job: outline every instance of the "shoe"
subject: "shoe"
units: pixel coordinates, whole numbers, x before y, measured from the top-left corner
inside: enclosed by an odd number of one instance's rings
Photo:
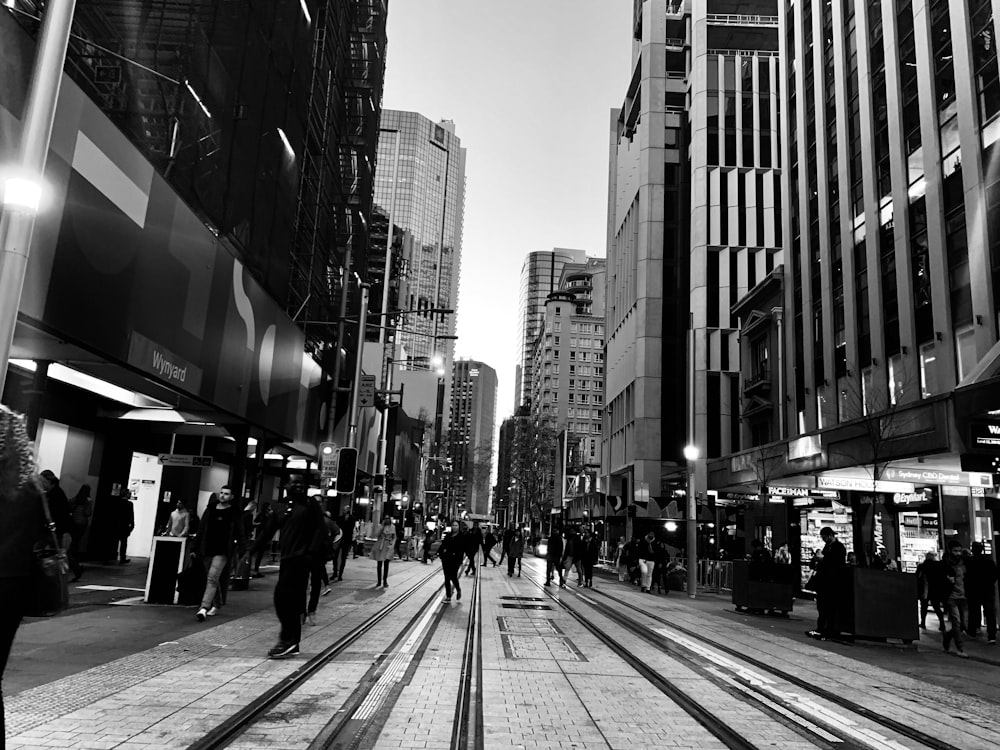
[[[212,606],[206,613],[207,616],[210,617],[214,616],[218,614],[218,608],[214,606]]]
[[[324,596],[328,595],[331,591],[332,589],[328,586],[322,591],[321,595]]]
[[[313,612],[308,612],[306,618],[307,624],[311,626],[315,626],[317,625],[315,613]]]
[[[521,571],[519,570],[517,574],[518,577],[521,577]]]
[[[383,582],[383,587],[386,588],[388,587],[388,583],[387,580]]]
[[[379,579],[376,584],[376,588],[378,588],[382,586],[382,581],[383,580]]]
[[[199,622],[204,622],[207,616],[207,610],[204,608],[200,608],[197,613],[196,617]]]
[[[132,561],[128,558],[124,559],[120,559],[117,564],[123,565],[131,562]]]
[[[958,651],[957,653],[956,651],[956,656],[960,658],[968,658],[968,654],[964,651]]]
[[[456,600],[461,600],[461,591],[460,589],[456,589]]]
[[[451,596],[446,596],[444,600],[446,603],[450,603],[451,599]]]
[[[287,644],[278,642],[278,644],[268,651],[268,657],[275,659],[287,658],[299,653],[299,648],[298,644]]]
[[[819,638],[821,634],[820,633],[819,631],[815,630],[810,630],[805,633],[808,637],[815,638]]]
[[[989,644],[995,645],[997,642],[996,638],[990,638],[988,641]]]
[[[566,584],[564,583],[560,583],[559,586],[561,588],[566,588]]]
[[[551,585],[552,582],[548,580],[546,581],[545,581],[544,585],[548,586]]]

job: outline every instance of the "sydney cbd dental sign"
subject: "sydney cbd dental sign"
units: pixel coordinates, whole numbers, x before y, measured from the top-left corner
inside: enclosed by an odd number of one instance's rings
[[[128,360],[130,364],[156,376],[161,380],[189,392],[198,394],[203,373],[200,369],[153,341],[133,331],[130,336],[130,342]]]

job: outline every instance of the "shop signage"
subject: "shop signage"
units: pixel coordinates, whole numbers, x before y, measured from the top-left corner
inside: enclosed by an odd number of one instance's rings
[[[788,497],[809,497],[827,499],[836,499],[840,496],[836,491],[826,490],[813,490],[808,488],[784,486],[768,485],[766,489],[768,495]]]
[[[127,359],[128,363],[172,385],[194,394],[199,394],[202,377],[202,370],[155,342],[132,330],[130,334],[129,350]]]
[[[158,463],[163,466],[172,467],[181,467],[200,468],[211,467],[213,464],[213,458],[209,456],[178,454],[159,454],[158,459]]]
[[[819,476],[817,480],[817,486],[821,489],[890,493],[901,492],[913,492],[915,486],[911,483],[900,481],[873,480],[869,478],[859,477]]]
[[[910,493],[898,492],[893,494],[893,503],[898,506],[903,505],[913,505],[924,504],[933,499],[923,492],[912,492]]]
[[[996,422],[974,422],[970,424],[970,433],[972,445],[976,448],[986,449],[992,451],[1000,451],[1000,423]]]
[[[925,469],[918,467],[890,467],[884,470],[883,477],[887,480],[913,482],[917,484],[924,484],[947,485],[969,487],[992,487],[993,483],[991,474],[980,472],[971,472]]]
[[[820,455],[822,451],[821,440],[819,435],[805,436],[789,441],[788,446],[788,460],[798,460]]]

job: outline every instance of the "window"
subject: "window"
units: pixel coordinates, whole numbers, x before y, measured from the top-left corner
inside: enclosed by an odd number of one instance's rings
[[[558,360],[560,357],[560,351],[556,349],[557,350],[553,350],[553,359]]]
[[[937,371],[937,365],[935,353],[935,344],[932,342],[920,345],[920,370],[921,392],[922,399],[936,394],[940,390],[938,382]]]
[[[570,361],[576,361],[577,357],[576,355],[576,351],[570,351],[569,353],[569,357]]]
[[[567,394],[567,402],[571,404],[576,402],[575,401],[575,394],[571,392]]]
[[[971,324],[962,328],[957,329],[955,333],[956,339],[956,353],[958,369],[958,378],[960,382],[973,368],[977,362],[976,353],[974,328]]]
[[[556,316],[560,316],[561,314],[561,308],[560,306],[556,306],[555,309],[555,314]]]
[[[569,379],[568,386],[571,389],[575,387],[575,382],[577,382],[573,379]]]
[[[555,322],[554,325],[554,331],[556,332],[560,332],[561,330],[561,322]]]
[[[559,346],[561,337],[559,336],[555,336],[554,339],[554,344],[555,346]]]

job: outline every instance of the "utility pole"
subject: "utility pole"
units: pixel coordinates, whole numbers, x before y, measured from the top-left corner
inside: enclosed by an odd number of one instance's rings
[[[0,218],[0,396],[3,392],[28,261],[35,220],[41,199],[43,179],[75,7],[75,0],[50,0],[46,5],[38,42],[35,62],[24,111],[20,150],[16,172],[6,179],[3,186],[3,212]]]
[[[361,296],[354,376],[351,388],[351,395],[349,415],[349,426],[347,438],[347,446],[352,448],[356,447],[358,422],[358,400],[359,390],[363,369],[363,354],[367,322],[370,285],[366,282],[361,282]]]

